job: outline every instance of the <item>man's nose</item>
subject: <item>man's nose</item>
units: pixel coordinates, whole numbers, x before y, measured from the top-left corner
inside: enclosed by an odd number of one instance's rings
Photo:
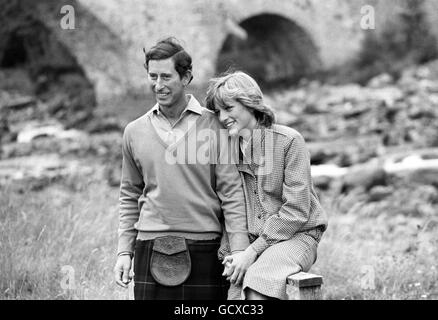
[[[158,90],[159,90],[163,88],[163,83],[160,77],[158,77],[154,84],[154,85],[157,91]]]

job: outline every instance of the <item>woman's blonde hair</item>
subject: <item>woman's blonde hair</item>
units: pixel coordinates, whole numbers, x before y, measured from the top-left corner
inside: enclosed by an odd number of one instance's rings
[[[227,104],[226,101],[232,99],[240,103],[253,111],[255,117],[260,125],[267,127],[270,127],[275,121],[275,116],[271,108],[265,104],[262,91],[254,79],[246,73],[240,71],[236,71],[210,80],[206,98],[206,107],[210,110],[215,111],[217,106],[224,108]]]

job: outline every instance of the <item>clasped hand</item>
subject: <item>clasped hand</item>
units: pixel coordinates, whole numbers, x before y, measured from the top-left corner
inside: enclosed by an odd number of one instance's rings
[[[246,250],[234,253],[234,254],[225,257],[222,263],[224,266],[224,271],[222,275],[227,277],[227,279],[233,284],[238,285],[242,284],[243,279],[248,269],[251,265],[257,259],[257,253],[250,245]]]

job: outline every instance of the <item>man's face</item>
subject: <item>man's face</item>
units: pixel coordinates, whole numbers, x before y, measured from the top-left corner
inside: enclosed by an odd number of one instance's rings
[[[151,88],[155,95],[156,99],[160,106],[169,107],[179,103],[185,99],[185,87],[188,83],[188,76],[185,76],[181,79],[177,71],[175,70],[174,63],[170,58],[163,60],[150,60],[148,70],[148,78],[151,84]]]

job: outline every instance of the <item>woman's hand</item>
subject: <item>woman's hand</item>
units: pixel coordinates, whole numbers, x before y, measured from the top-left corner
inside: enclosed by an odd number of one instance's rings
[[[257,253],[250,245],[245,251],[241,251],[233,254],[224,258],[223,264],[225,265],[225,269],[223,275],[227,276],[227,280],[230,280],[231,284],[240,285],[242,282],[247,270],[256,259],[257,257]]]

